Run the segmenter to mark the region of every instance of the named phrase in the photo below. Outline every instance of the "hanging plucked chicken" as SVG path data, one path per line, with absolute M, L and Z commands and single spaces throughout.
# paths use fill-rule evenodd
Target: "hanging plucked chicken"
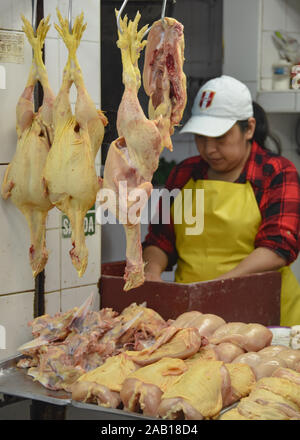
M 48 213 L 53 207 L 48 195 L 44 189 L 42 177 L 43 170 L 53 139 L 53 106 L 55 97 L 49 84 L 47 72 L 42 57 L 42 50 L 49 27 L 49 17 L 40 21 L 36 34 L 28 20 L 22 15 L 23 29 L 33 50 L 33 59 L 26 86 L 18 102 L 16 110 L 16 127 L 18 138 L 16 152 L 5 173 L 1 194 L 4 199 L 10 198 L 26 218 L 30 231 L 31 243 L 29 253 L 30 262 L 34 278 L 43 270 L 47 262 L 48 254 L 45 244 L 45 234 L 46 220 Z M 34 110 L 33 96 L 35 85 L 39 81 L 43 89 L 43 103 L 36 113 Z
M 145 89 L 150 98 L 149 110 L 149 120 L 145 115 L 138 99 L 138 92 L 141 85 L 141 76 L 138 65 L 139 57 L 147 42 L 142 41 L 148 25 L 137 31 L 140 16 L 139 11 L 133 21 L 128 20 L 127 15 L 123 19 L 119 18 L 120 28 L 118 34 L 119 38 L 117 44 L 121 51 L 123 70 L 124 93 L 118 110 L 117 127 L 119 137 L 110 146 L 106 161 L 100 199 L 105 200 L 105 190 L 112 190 L 117 196 L 112 203 L 107 202 L 106 207 L 115 214 L 124 227 L 126 235 L 126 265 L 124 277 L 125 281 L 124 291 L 143 285 L 144 279 L 144 263 L 142 257 L 140 218 L 141 212 L 150 196 L 152 189 L 151 181 L 154 173 L 158 166 L 160 154 L 164 147 L 172 149 L 172 145 L 170 137 L 174 130 L 174 125 L 179 124 L 186 103 L 185 76 L 182 70 L 183 62 L 183 26 L 174 19 L 166 19 L 160 24 L 155 23 L 149 34 L 150 53 L 146 51 L 146 58 L 144 71 Z M 160 34 L 160 44 L 162 51 L 159 55 L 159 68 L 150 61 L 155 55 L 157 34 Z
M 101 110 L 97 110 L 85 87 L 81 69 L 77 59 L 76 53 L 86 26 L 83 22 L 83 13 L 76 17 L 72 31 L 69 31 L 69 24 L 67 19 L 63 19 L 59 11 L 57 10 L 60 25 L 54 25 L 61 36 L 68 50 L 68 59 L 63 74 L 63 79 L 61 87 L 54 104 L 53 118 L 54 126 L 54 138 L 52 147 L 47 159 L 44 171 L 45 187 L 53 204 L 68 216 L 71 224 L 72 232 L 71 238 L 73 247 L 70 252 L 72 262 L 80 277 L 84 274 L 88 261 L 88 250 L 85 243 L 84 226 L 84 217 L 88 210 L 94 205 L 99 187 L 98 179 L 95 168 L 95 158 L 103 139 L 104 133 L 104 127 L 108 122 Z M 77 90 L 77 99 L 75 107 L 75 114 L 72 113 L 69 97 L 69 92 L 73 82 Z

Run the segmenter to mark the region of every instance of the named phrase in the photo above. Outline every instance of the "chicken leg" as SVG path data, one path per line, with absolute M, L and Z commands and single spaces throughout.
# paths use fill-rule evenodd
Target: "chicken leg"
M 32 27 L 27 19 L 22 15 L 23 29 L 33 49 L 33 58 L 31 68 L 25 88 L 18 102 L 16 112 L 16 127 L 18 139 L 16 152 L 5 173 L 1 194 L 4 199 L 10 198 L 26 218 L 30 231 L 31 243 L 29 255 L 34 278 L 43 270 L 48 258 L 48 252 L 45 246 L 45 226 L 48 212 L 53 206 L 43 187 L 42 174 L 43 170 L 53 138 L 53 128 L 52 113 L 55 97 L 50 87 L 46 69 L 42 57 L 42 50 L 45 38 L 49 28 L 49 16 L 40 22 L 35 36 Z M 35 85 L 38 81 L 42 84 L 44 95 L 42 105 L 36 113 L 34 111 L 33 96 Z
M 99 186 L 94 163 L 95 157 L 103 140 L 104 130 L 107 120 L 100 110 L 97 110 L 85 87 L 83 78 L 76 54 L 81 38 L 86 26 L 83 22 L 83 13 L 76 17 L 72 31 L 69 33 L 68 21 L 62 17 L 57 9 L 60 26 L 55 25 L 68 50 L 68 59 L 64 70 L 62 84 L 54 105 L 54 141 L 45 166 L 44 173 L 45 183 L 51 202 L 67 215 L 70 221 L 72 229 L 72 234 L 71 238 L 73 247 L 69 253 L 80 278 L 84 274 L 88 261 L 88 250 L 85 243 L 84 226 L 84 218 L 87 211 L 94 205 Z M 73 82 L 77 90 L 77 99 L 75 109 L 75 115 L 72 114 L 69 98 L 69 92 Z

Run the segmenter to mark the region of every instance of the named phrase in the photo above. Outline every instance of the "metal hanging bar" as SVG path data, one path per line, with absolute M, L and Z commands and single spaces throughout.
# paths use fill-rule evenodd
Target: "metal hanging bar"
M 163 3 L 161 16 L 161 20 L 164 21 L 166 8 L 167 0 L 163 0 Z
M 117 18 L 117 26 L 120 33 L 122 33 L 122 30 L 120 26 L 120 18 L 123 11 L 128 1 L 129 0 L 124 0 L 122 5 L 118 13 Z M 161 20 L 164 21 L 166 8 L 167 0 L 163 0 L 161 15 Z M 151 28 L 151 25 L 146 31 L 144 34 L 143 38 L 148 34 Z
M 72 30 L 72 0 L 69 0 L 68 15 L 69 31 L 71 34 Z
M 37 24 L 37 0 L 33 0 L 32 18 L 32 25 L 34 32 L 36 32 Z

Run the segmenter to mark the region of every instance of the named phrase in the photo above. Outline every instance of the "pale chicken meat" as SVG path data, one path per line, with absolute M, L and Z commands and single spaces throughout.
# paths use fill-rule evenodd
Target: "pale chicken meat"
M 180 329 L 173 328 L 170 333 L 168 328 L 162 331 L 162 335 L 157 339 L 156 343 L 151 346 L 140 351 L 125 351 L 126 355 L 136 363 L 143 366 L 151 364 L 165 357 L 169 357 L 182 359 L 186 359 L 198 352 L 202 342 L 201 337 L 196 329 L 192 328 Z
M 44 171 L 45 188 L 52 203 L 64 213 L 69 218 L 72 230 L 71 242 L 73 247 L 69 253 L 80 278 L 84 273 L 88 263 L 88 250 L 85 242 L 84 227 L 84 217 L 88 210 L 94 205 L 99 187 L 99 183 L 95 168 L 95 158 L 103 139 L 104 133 L 104 127 L 107 123 L 106 117 L 102 114 L 101 110 L 97 110 L 85 87 L 81 69 L 77 59 L 76 52 L 86 26 L 83 22 L 83 13 L 76 17 L 71 33 L 68 27 L 68 20 L 63 18 L 57 10 L 60 26 L 54 25 L 62 38 L 68 50 L 68 59 L 63 74 L 62 84 L 55 101 L 53 114 L 54 122 L 54 138 L 52 147 L 47 159 Z M 75 108 L 75 114 L 73 115 L 69 99 L 69 92 L 73 83 L 77 90 L 77 98 Z
M 53 106 L 55 98 L 50 86 L 46 69 L 42 57 L 42 50 L 45 38 L 49 29 L 49 17 L 40 21 L 35 35 L 32 27 L 26 18 L 21 16 L 24 24 L 23 29 L 33 50 L 32 64 L 25 88 L 18 102 L 16 110 L 16 126 L 18 139 L 16 152 L 5 173 L 1 194 L 4 199 L 9 198 L 24 215 L 30 230 L 30 241 L 29 258 L 34 278 L 44 269 L 48 259 L 48 253 L 45 242 L 45 232 L 47 216 L 53 205 L 43 186 L 43 170 L 53 139 Z M 41 107 L 35 113 L 33 96 L 35 85 L 39 81 L 42 87 L 44 95 Z
M 141 40 L 147 27 L 143 27 L 138 33 L 137 28 L 140 17 L 138 12 L 134 21 L 128 21 L 126 17 L 120 20 L 121 31 L 117 44 L 121 51 L 123 70 L 124 93 L 118 110 L 117 125 L 118 133 L 120 137 L 110 145 L 105 165 L 102 190 L 112 190 L 116 197 L 117 201 L 115 206 L 108 206 L 109 210 L 115 213 L 118 219 L 124 226 L 126 237 L 126 265 L 124 277 L 126 282 L 124 288 L 125 292 L 144 283 L 144 264 L 142 259 L 141 236 L 139 215 L 151 193 L 152 189 L 151 179 L 154 172 L 157 168 L 161 146 L 161 137 L 158 127 L 158 122 L 147 119 L 138 100 L 138 92 L 141 82 L 138 60 L 146 42 Z M 139 211 L 130 216 L 130 209 L 133 209 L 133 200 L 128 196 L 134 192 L 141 195 L 138 209 Z M 122 196 L 122 188 L 127 192 Z
M 286 347 L 287 346 L 273 345 L 265 348 L 257 352 L 250 352 L 242 354 L 236 357 L 232 362 L 235 363 L 245 363 L 249 365 L 252 369 L 255 374 L 257 380 L 263 377 L 267 377 L 272 375 L 274 371 L 281 367 L 288 368 L 297 372 L 300 372 L 300 351 Z
M 138 367 L 135 363 L 122 354 L 108 358 L 103 365 L 81 376 L 72 386 L 72 399 L 85 402 L 96 403 L 102 406 L 115 408 L 119 406 L 121 402 L 120 393 L 124 381 L 131 373 L 135 371 Z
M 181 375 L 175 383 L 166 390 L 162 397 L 158 410 L 160 417 L 167 419 L 173 419 L 198 420 L 215 418 L 223 408 L 229 405 L 241 397 L 248 395 L 255 381 L 254 375 L 249 367 L 246 368 L 242 365 L 236 368 L 231 368 L 231 364 L 226 364 L 220 361 L 208 360 L 198 360 L 185 363 L 189 364 L 189 370 Z
M 158 413 L 162 418 L 173 419 L 198 420 L 216 418 L 222 409 L 228 406 L 249 394 L 255 383 L 255 377 L 250 367 L 240 364 L 233 365 L 222 361 L 191 359 L 185 361 L 189 368 L 163 395 L 158 409 Z
M 223 414 L 220 418 L 222 420 L 300 420 L 300 374 L 288 368 L 278 368 L 273 373 L 271 377 L 260 378 L 253 388 L 248 397 L 242 398 L 237 407 Z
M 141 211 L 145 206 L 152 190 L 152 177 L 158 166 L 160 153 L 164 147 L 170 148 L 170 140 L 171 126 L 175 124 L 175 116 L 171 121 L 172 109 L 175 104 L 175 99 L 168 102 L 168 111 L 160 105 L 160 110 L 150 114 L 150 120 L 146 117 L 138 99 L 138 92 L 141 85 L 141 76 L 138 65 L 140 54 L 147 42 L 142 40 L 147 27 L 137 30 L 140 17 L 138 12 L 133 22 L 126 17 L 122 21 L 120 17 L 120 29 L 117 44 L 121 51 L 123 74 L 124 93 L 118 110 L 117 127 L 119 137 L 110 146 L 106 161 L 101 191 L 112 190 L 117 197 L 112 203 L 108 203 L 106 207 L 115 214 L 120 223 L 124 226 L 126 238 L 126 265 L 124 277 L 125 281 L 124 290 L 127 291 L 143 284 L 144 280 L 144 264 L 142 256 L 140 220 Z M 179 38 L 174 37 L 172 32 L 166 32 L 162 37 L 164 44 L 169 45 L 171 51 L 181 53 L 181 60 L 174 69 L 173 77 L 182 76 L 183 54 L 178 48 L 178 44 L 182 48 L 183 34 L 181 25 Z M 165 92 L 170 95 L 171 80 L 169 76 L 165 83 L 167 88 Z M 180 105 L 176 104 L 183 112 L 185 104 L 184 97 Z M 173 26 L 173 22 L 165 21 L 164 27 Z M 151 31 L 149 32 L 148 45 L 151 40 Z M 149 67 L 145 66 L 144 76 Z M 179 111 L 174 109 L 174 114 Z M 163 62 L 166 63 L 166 57 Z
M 240 322 L 230 322 L 218 327 L 209 339 L 209 342 L 216 345 L 224 342 L 228 342 L 232 343 L 236 345 L 245 351 L 257 351 L 265 347 L 270 345 L 272 340 L 273 336 L 272 332 L 266 327 L 260 324 L 254 323 L 247 324 Z
M 204 314 L 200 312 L 196 311 L 189 311 L 191 312 L 186 312 L 180 315 L 173 321 L 171 325 L 176 327 L 181 328 L 193 327 L 198 329 L 200 335 L 208 338 L 222 325 L 226 324 L 225 320 L 217 315 L 211 314 Z

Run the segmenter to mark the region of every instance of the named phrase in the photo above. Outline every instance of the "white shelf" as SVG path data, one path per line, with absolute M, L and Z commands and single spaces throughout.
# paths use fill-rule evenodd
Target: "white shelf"
M 289 90 L 281 91 L 272 90 L 268 91 L 257 91 L 257 102 L 263 107 L 266 112 L 275 113 L 300 113 L 300 90 Z

